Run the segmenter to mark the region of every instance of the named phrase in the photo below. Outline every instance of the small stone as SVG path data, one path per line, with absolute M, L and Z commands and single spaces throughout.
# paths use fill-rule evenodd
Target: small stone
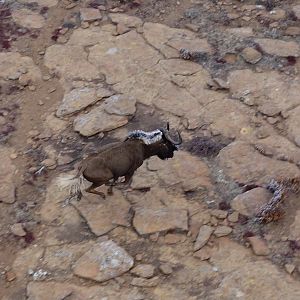
M 184 242 L 186 238 L 185 237 L 184 235 L 174 234 L 167 234 L 164 238 L 164 242 L 167 244 L 176 244 L 182 242 Z
M 212 211 L 211 209 L 210 214 L 213 216 L 220 219 L 225 219 L 227 217 L 228 213 L 227 211 L 216 209 L 213 210 Z
M 90 8 L 81 8 L 80 11 L 80 16 L 82 21 L 85 22 L 90 22 L 98 20 L 101 20 L 102 18 L 100 11 L 98 9 Z
M 118 35 L 121 35 L 130 31 L 130 27 L 129 29 L 124 23 L 118 23 L 116 29 Z
M 54 167 L 52 166 L 56 165 L 56 161 L 52 159 L 48 158 L 49 159 L 45 159 L 44 162 L 43 160 L 41 164 L 46 167 L 48 168 L 50 167 Z
M 300 35 L 300 27 L 290 26 L 292 27 L 288 27 L 285 32 L 286 35 L 295 36 Z
M 269 191 L 263 188 L 259 187 L 250 190 L 244 193 L 237 196 L 233 199 L 231 203 L 231 207 L 236 211 L 243 215 L 250 217 L 252 217 L 256 215 L 265 204 L 267 204 L 270 199 L 271 199 L 272 195 Z
M 247 16 L 243 16 L 242 19 L 243 20 L 246 22 L 249 22 L 251 19 L 251 17 Z
M 292 10 L 299 21 L 300 18 L 300 4 L 298 5 L 296 5 L 292 7 Z
M 143 254 L 137 254 L 135 258 L 137 261 L 141 261 L 143 258 Z
M 214 232 L 214 236 L 215 235 L 218 237 L 220 237 L 228 235 L 232 232 L 232 228 L 228 226 L 218 226 Z
M 0 125 L 4 125 L 6 123 L 6 119 L 2 116 L 0 116 Z
M 15 153 L 11 153 L 13 154 L 10 154 L 10 158 L 13 159 L 15 159 L 19 156 Z
M 56 89 L 57 88 L 53 87 L 49 89 L 48 92 L 48 93 L 52 93 L 56 91 Z
M 17 224 L 13 224 L 10 228 L 12 233 L 17 236 L 22 237 L 26 235 L 26 232 L 25 232 L 21 223 L 15 223 Z
M 251 236 L 253 237 L 248 237 L 248 241 L 249 241 L 252 247 L 254 253 L 259 256 L 265 256 L 270 254 L 270 251 L 265 241 L 259 237 L 257 236 Z
M 106 281 L 113 278 L 117 277 L 128 271 L 132 267 L 134 263 L 133 259 L 123 248 L 119 247 L 116 243 L 111 240 L 100 242 L 94 246 L 87 252 L 75 263 L 74 268 L 74 274 L 80 277 L 94 280 L 100 282 Z M 137 279 L 143 279 L 141 278 L 134 278 Z
M 253 48 L 247 47 L 241 53 L 241 54 L 245 61 L 251 63 L 251 64 L 255 64 L 261 60 L 262 56 L 262 54 Z
M 202 261 L 207 260 L 210 258 L 210 253 L 207 247 L 203 247 L 203 248 L 197 251 L 192 255 L 197 258 L 198 258 Z
M 199 26 L 194 24 L 185 24 L 185 27 L 190 30 L 196 32 L 198 32 L 199 28 Z
M 194 247 L 194 251 L 196 251 L 202 248 L 208 241 L 210 237 L 213 232 L 213 228 L 212 227 L 207 225 L 202 225 L 204 226 L 201 226 L 195 242 Z
M 159 268 L 162 273 L 166 275 L 170 275 L 173 271 L 172 267 L 168 264 L 166 262 L 165 264 L 161 264 Z
M 235 211 L 236 212 L 234 212 L 228 216 L 228 221 L 234 223 L 238 222 L 239 217 L 239 213 Z
M 158 285 L 159 281 L 159 277 L 157 276 L 150 279 L 138 278 L 134 278 L 131 283 L 131 285 L 139 287 L 154 287 Z
M 291 264 L 285 264 L 285 268 L 288 273 L 291 274 L 293 273 L 296 267 L 295 265 Z
M 90 26 L 88 22 L 82 22 L 81 24 L 81 28 L 86 29 L 90 27 L 88 26 Z
M 47 81 L 51 79 L 51 76 L 49 75 L 45 75 L 42 77 L 44 81 Z
M 28 88 L 30 91 L 35 91 L 36 90 L 36 86 L 32 85 L 29 85 Z
M 188 224 L 187 211 L 182 209 L 174 209 L 164 208 L 158 209 L 142 208 L 138 208 L 135 213 L 133 221 L 133 225 L 139 234 L 149 234 L 169 230 L 173 230 L 177 229 L 186 230 L 188 229 Z
M 60 32 L 59 30 L 60 34 L 64 35 L 65 34 L 69 31 L 69 28 L 65 27 L 61 29 L 60 28 Z
M 138 265 L 134 268 L 131 271 L 131 273 L 140 277 L 146 278 L 150 278 L 153 277 L 154 273 L 155 267 L 149 264 L 142 264 Z
M 31 137 L 37 137 L 40 133 L 38 130 L 34 129 L 35 130 L 31 130 L 28 132 L 28 136 Z
M 276 55 L 281 57 L 285 57 L 292 56 L 299 57 L 300 53 L 300 46 L 294 41 L 285 41 L 277 39 L 266 38 L 262 38 L 260 39 L 255 39 L 255 42 L 261 47 L 263 51 L 271 55 Z
M 74 2 L 76 3 L 71 3 L 66 6 L 65 8 L 68 9 L 68 10 L 73 8 L 77 6 L 78 3 Z
M 5 274 L 6 281 L 9 282 L 14 281 L 16 278 L 16 274 L 12 271 L 7 271 Z
M 41 100 L 39 100 L 38 103 L 40 106 L 44 105 L 44 102 Z

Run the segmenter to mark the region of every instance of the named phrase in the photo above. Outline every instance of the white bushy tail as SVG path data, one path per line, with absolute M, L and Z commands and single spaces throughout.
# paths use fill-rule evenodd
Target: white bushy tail
M 81 188 L 84 188 L 84 179 L 83 174 L 79 173 L 76 175 L 65 174 L 63 175 L 58 177 L 57 182 L 58 184 L 62 189 L 69 188 L 69 195 L 65 200 L 66 204 L 68 204 L 71 200 L 75 200 L 79 201 L 82 197 L 82 193 Z

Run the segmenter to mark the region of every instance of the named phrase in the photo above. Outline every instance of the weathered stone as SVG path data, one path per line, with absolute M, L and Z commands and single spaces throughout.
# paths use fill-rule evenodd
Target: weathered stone
M 234 223 L 238 222 L 239 218 L 239 213 L 236 211 L 232 213 L 228 216 L 228 221 Z M 232 206 L 232 203 L 231 204 Z
M 246 49 L 245 47 L 241 53 L 242 57 L 244 58 L 246 62 L 248 62 L 252 64 L 255 64 L 260 61 L 262 57 L 261 53 L 256 50 L 253 48 L 247 47 Z
M 82 115 L 75 118 L 73 126 L 75 131 L 78 131 L 81 135 L 86 136 L 91 136 L 96 134 L 100 132 L 106 132 L 123 126 L 128 123 L 128 118 L 125 116 L 111 115 L 105 112 L 103 105 L 93 108 L 88 114 Z
M 125 14 L 117 13 L 112 13 L 108 15 L 111 18 L 112 22 L 117 24 L 121 23 L 130 28 L 131 27 L 138 27 L 142 25 L 142 20 L 139 18 L 134 16 L 130 16 Z
M 228 138 L 234 138 L 249 139 L 254 133 L 254 129 L 251 123 L 251 117 L 253 113 L 250 108 L 240 105 L 236 100 L 228 99 L 218 101 L 214 101 L 208 104 L 204 107 L 198 112 L 199 117 L 202 121 L 202 124 L 209 124 L 210 129 L 214 132 Z
M 78 242 L 86 238 L 86 225 L 81 218 L 75 208 L 69 205 L 62 208 L 62 204 L 69 195 L 68 186 L 68 178 L 75 176 L 73 175 L 61 174 L 62 178 L 59 177 L 52 180 L 47 189 L 46 198 L 41 207 L 40 212 L 40 219 L 47 225 L 52 225 L 47 228 L 45 235 L 45 245 L 59 245 L 68 242 Z
M 44 252 L 44 249 L 39 247 L 35 247 L 31 246 L 32 247 L 27 247 L 26 249 L 19 251 L 14 262 L 13 261 L 13 266 L 12 268 L 16 275 L 19 280 L 25 278 L 28 273 L 29 269 L 34 270 L 39 264 L 41 259 Z
M 291 26 L 287 28 L 285 32 L 286 35 L 295 36 L 300 35 L 300 29 L 299 27 Z
M 90 22 L 98 20 L 101 20 L 102 18 L 100 11 L 98 9 L 90 8 L 81 8 L 80 11 L 80 16 L 82 21 L 85 22 Z
M 257 236 L 251 236 L 253 237 L 248 237 L 248 239 L 252 247 L 254 253 L 259 256 L 265 256 L 271 253 L 265 241 L 259 237 Z
M 45 54 L 44 59 L 45 66 L 52 70 L 65 79 L 69 79 L 70 80 L 79 78 L 83 80 L 90 80 L 99 78 L 100 76 L 98 69 L 95 64 L 87 61 L 88 54 L 85 51 L 83 47 L 74 45 L 75 46 L 63 45 L 53 45 L 48 47 Z
M 140 278 L 135 278 L 131 281 L 131 285 L 139 287 L 154 287 L 158 285 L 159 281 L 159 277 L 157 276 L 150 279 Z
M 181 48 L 185 48 L 190 51 L 193 51 L 201 53 L 212 53 L 213 51 L 211 47 L 208 43 L 206 39 L 201 39 L 197 38 L 196 34 L 188 30 L 171 28 L 165 25 L 156 23 L 145 23 L 143 27 L 144 35 L 147 41 L 154 47 L 159 50 L 168 58 L 175 57 L 179 57 L 179 51 Z
M 278 21 L 284 19 L 286 17 L 286 13 L 285 10 L 277 8 L 269 12 L 268 17 L 273 20 Z
M 214 230 L 211 226 L 206 225 L 202 225 L 204 226 L 201 226 L 195 242 L 194 247 L 194 251 L 196 251 L 202 248 L 208 241 L 210 237 Z
M 136 100 L 132 97 L 128 97 L 121 95 L 114 95 L 105 100 L 103 106 L 105 111 L 110 114 L 114 114 L 118 115 L 123 116 L 133 115 L 135 113 L 136 109 Z
M 220 219 L 225 219 L 227 217 L 228 213 L 227 211 L 216 209 L 214 209 L 210 211 L 210 213 L 211 215 L 216 217 Z
M 293 56 L 298 57 L 300 54 L 300 49 L 299 45 L 295 42 L 293 41 L 287 42 L 282 40 L 270 39 L 264 38 L 266 39 L 255 39 L 255 41 L 262 49 L 262 50 L 268 54 L 273 55 L 284 57 Z
M 21 237 L 26 235 L 26 233 L 21 223 L 15 223 L 17 224 L 13 224 L 10 228 L 12 233 L 17 236 Z
M 295 265 L 291 264 L 285 264 L 285 266 L 284 266 L 286 270 L 289 274 L 292 274 L 294 271 L 296 267 Z
M 109 84 L 114 84 L 135 75 L 139 74 L 143 71 L 150 69 L 162 58 L 151 46 L 147 45 L 142 37 L 134 31 L 131 31 L 127 33 L 117 36 L 112 40 L 108 40 L 91 47 L 90 50 L 88 59 L 90 63 L 97 66 L 106 76 L 106 82 Z
M 36 66 L 31 58 L 27 56 L 21 56 L 21 54 L 17 52 L 2 52 L 0 55 L 0 79 L 8 80 L 11 78 L 19 79 L 19 81 L 25 81 L 27 84 L 31 82 L 35 82 L 41 79 L 41 74 L 40 69 Z M 21 71 L 26 70 L 25 74 Z
M 13 182 L 13 179 L 15 175 L 16 168 L 12 161 L 9 157 L 10 152 L 11 154 L 11 149 L 4 147 L 0 147 L 0 202 L 11 204 L 15 202 L 15 186 Z
M 166 275 L 170 275 L 173 271 L 172 266 L 171 268 L 170 264 L 161 264 L 159 268 L 162 273 Z
M 300 19 L 300 5 L 296 5 L 292 7 L 292 10 L 297 18 L 298 19 Z
M 292 240 L 300 240 L 300 210 L 297 210 L 295 217 L 292 224 L 291 224 L 289 232 L 289 238 Z
M 137 170 L 134 174 L 133 179 L 131 185 L 132 188 L 137 190 L 142 189 L 154 187 L 156 184 L 157 186 L 158 181 L 157 177 L 155 173 L 151 172 L 147 169 L 147 166 L 145 162 L 141 167 L 137 169 Z
M 93 104 L 104 97 L 112 96 L 113 92 L 107 89 L 101 87 L 95 88 L 83 87 L 85 88 L 76 88 L 65 94 L 62 103 L 58 108 L 56 115 L 59 117 L 74 113 L 80 111 L 88 106 Z
M 47 116 L 44 125 L 43 123 L 46 132 L 45 135 L 49 137 L 49 132 L 48 134 L 49 130 L 51 134 L 55 135 L 59 134 L 59 133 L 67 128 L 68 124 L 68 122 L 63 120 L 61 120 L 54 115 L 55 114 L 51 114 Z M 41 134 L 42 136 L 44 135 L 42 134 Z
M 131 270 L 131 273 L 140 277 L 149 278 L 153 277 L 155 269 L 156 268 L 152 265 L 148 264 L 140 264 Z
M 120 35 L 121 35 L 130 31 L 130 27 L 129 29 L 125 24 L 121 23 L 118 23 L 116 27 L 117 34 Z
M 121 275 L 126 272 L 132 267 L 134 263 L 133 259 L 124 249 L 120 247 L 115 243 L 110 240 L 99 243 L 94 246 L 87 252 L 75 263 L 74 268 L 74 274 L 80 277 L 91 279 L 100 282 L 106 281 L 110 279 L 115 278 Z
M 293 140 L 298 147 L 300 147 L 300 122 L 299 118 L 300 106 L 297 107 L 289 112 L 289 117 L 286 121 L 288 133 L 289 137 Z
M 204 247 L 194 253 L 193 256 L 197 258 L 198 258 L 203 261 L 204 260 L 208 260 L 210 257 L 210 252 L 207 247 Z
M 115 190 L 113 195 L 109 196 L 104 200 L 99 199 L 99 196 L 86 193 L 81 201 L 75 204 L 77 208 L 82 216 L 86 221 L 93 233 L 98 236 L 105 234 L 111 230 L 119 225 L 125 226 L 129 226 L 129 213 L 130 205 L 125 199 L 120 191 Z
M 275 116 L 281 112 L 285 112 L 299 104 L 298 93 L 300 87 L 300 83 L 298 79 L 290 79 L 274 71 L 263 73 L 256 73 L 250 70 L 237 70 L 232 72 L 231 72 L 228 78 L 231 93 L 237 98 L 244 99 L 243 102 L 251 102 L 255 105 L 257 105 L 260 112 L 269 116 Z
M 29 4 L 36 3 L 40 6 L 43 7 L 52 7 L 57 5 L 58 1 L 59 0 L 18 0 L 18 2 L 23 3 Z
M 237 196 L 231 201 L 231 206 L 234 210 L 243 215 L 251 217 L 255 216 L 265 204 L 267 204 L 270 199 L 271 199 L 272 195 L 269 191 L 263 188 L 259 187 L 258 187 Z
M 206 164 L 196 157 L 185 151 L 181 151 L 176 153 L 172 160 L 162 161 L 157 158 L 150 159 L 148 163 L 148 167 L 152 170 L 156 170 L 158 176 L 165 184 L 170 186 L 180 184 L 184 191 L 195 191 L 201 187 L 206 188 L 211 187 L 210 172 Z
M 257 152 L 248 144 L 244 142 L 234 142 L 221 150 L 218 156 L 219 166 L 225 170 L 223 171 L 235 181 L 242 184 L 248 184 L 252 183 L 261 184 L 267 184 L 273 178 L 294 178 L 300 176 L 300 171 L 295 165 L 285 161 L 278 161 L 262 155 Z
M 116 38 L 111 33 L 115 31 L 115 26 L 112 25 L 112 29 L 111 27 L 110 30 L 106 30 L 105 26 L 102 26 L 101 29 L 97 26 L 86 29 L 79 28 L 72 33 L 67 44 L 69 46 L 83 46 L 83 47 L 95 45 L 101 42 L 106 41 L 104 42 L 112 41 Z M 85 24 L 84 22 L 81 24 Z M 88 24 L 87 21 L 86 24 Z
M 123 287 L 121 290 L 116 287 L 111 285 L 99 286 L 99 284 L 86 286 L 87 285 L 78 285 L 72 284 L 65 282 L 61 283 L 61 282 L 50 281 L 48 282 L 30 282 L 27 286 L 27 300 L 35 300 L 39 299 L 48 300 L 59 300 L 66 299 L 72 297 L 77 300 L 88 299 L 96 299 L 100 297 L 109 299 L 140 300 L 144 299 L 144 296 L 135 288 L 130 289 Z
M 253 29 L 250 27 L 239 27 L 237 28 L 230 28 L 226 29 L 226 32 L 230 33 L 230 34 L 246 38 L 249 37 L 254 36 Z
M 49 270 L 51 273 L 56 272 L 65 271 L 63 272 L 69 271 L 74 263 L 85 253 L 96 243 L 93 241 L 88 242 L 84 242 L 76 244 L 70 244 L 58 246 L 52 246 L 47 248 L 43 256 L 43 264 L 47 270 Z
M 5 274 L 5 278 L 7 282 L 11 282 L 15 280 L 16 279 L 16 275 L 15 272 L 11 271 L 7 271 Z
M 24 27 L 26 27 L 36 29 L 42 28 L 45 24 L 46 23 L 44 17 L 42 16 L 38 13 L 28 9 L 24 8 L 21 9 L 13 10 L 12 14 L 13 20 L 18 24 Z
M 300 289 L 298 281 L 288 278 L 289 275 L 284 273 L 278 269 L 275 265 L 268 261 L 264 260 L 265 261 L 260 261 L 244 263 L 237 269 L 225 276 L 218 288 L 211 293 L 208 299 L 219 299 L 223 300 L 228 299 L 235 299 L 243 297 L 245 299 L 279 299 L 286 298 L 293 300 L 300 298 Z M 236 284 L 237 279 L 239 282 L 238 288 Z M 260 282 L 264 282 L 263 286 Z M 277 288 L 273 289 L 275 285 Z
M 214 236 L 215 235 L 218 237 L 222 237 L 228 235 L 232 232 L 232 228 L 228 226 L 217 226 L 217 227 L 214 232 Z
M 186 239 L 187 238 L 183 235 L 175 234 L 167 234 L 164 238 L 164 242 L 167 244 L 175 244 L 184 242 Z
M 133 221 L 133 225 L 139 234 L 149 234 L 163 231 L 179 229 L 180 230 L 188 230 L 188 224 L 187 211 L 180 209 L 171 209 L 165 208 L 159 209 L 141 208 L 137 208 L 134 217 Z

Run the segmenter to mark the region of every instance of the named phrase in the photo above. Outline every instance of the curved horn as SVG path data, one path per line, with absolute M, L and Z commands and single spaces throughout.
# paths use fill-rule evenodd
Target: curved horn
M 168 131 L 165 131 L 163 132 L 167 140 L 169 140 L 172 144 L 177 145 L 181 144 L 182 142 L 182 138 L 178 130 L 176 130 L 178 138 L 177 140 L 174 140 L 170 135 Z

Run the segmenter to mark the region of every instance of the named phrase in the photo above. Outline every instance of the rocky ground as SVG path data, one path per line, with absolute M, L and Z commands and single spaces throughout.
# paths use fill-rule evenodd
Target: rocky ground
M 265 224 L 255 222 L 254 216 L 272 199 L 272 192 L 266 188 L 272 179 L 292 180 L 297 186 L 300 173 L 300 1 L 170 0 L 77 1 L 69 0 L 0 0 L 0 125 L 0 298 L 8 300 L 165 299 L 300 299 L 300 199 L 295 190 L 285 194 L 280 207 L 280 216 Z M 63 205 L 69 190 L 61 188 L 59 177 L 74 174 L 81 158 L 112 141 L 122 140 L 133 129 L 153 130 L 167 123 L 182 132 L 184 143 L 173 159 L 167 161 L 151 158 L 137 171 L 129 188 L 116 188 L 114 194 L 105 200 L 87 193 L 80 202 Z

